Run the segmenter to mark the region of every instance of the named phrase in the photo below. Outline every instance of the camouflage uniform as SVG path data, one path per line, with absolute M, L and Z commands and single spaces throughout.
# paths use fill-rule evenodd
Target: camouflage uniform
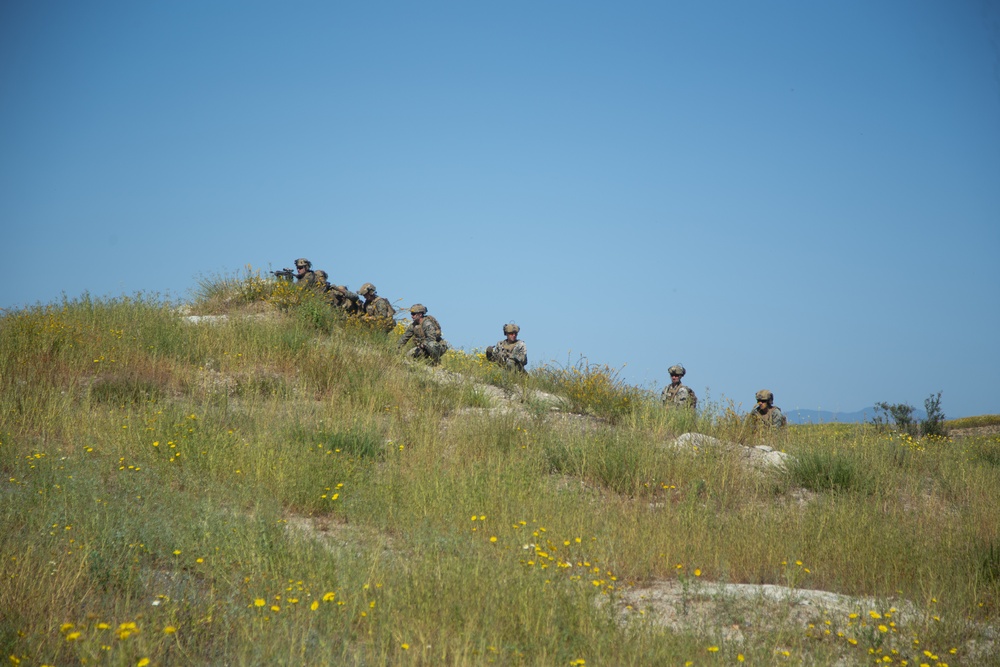
M 697 399 L 695 392 L 689 387 L 680 383 L 675 384 L 672 382 L 663 391 L 661 396 L 663 404 L 670 407 L 676 406 L 696 409 Z M 671 376 L 683 377 L 686 373 L 684 367 L 678 364 L 670 367 L 668 370 Z
M 423 319 L 418 323 L 411 323 L 401 337 L 398 343 L 398 349 L 403 348 L 412 337 L 415 346 L 406 353 L 411 358 L 416 359 L 429 358 L 433 365 L 437 365 L 447 348 L 447 343 L 442 339 L 440 326 L 435 317 L 426 315 L 427 308 L 420 304 L 416 304 L 410 308 L 411 316 L 421 314 Z
M 749 413 L 748 419 L 753 428 L 776 428 L 785 427 L 787 420 L 779 408 L 773 405 L 773 393 L 765 389 L 757 392 L 756 396 L 757 404 Z M 761 409 L 760 402 L 766 402 L 769 408 L 765 411 Z
M 371 322 L 379 328 L 387 332 L 392 330 L 395 325 L 394 317 L 395 311 L 389 301 L 383 297 L 377 295 L 376 288 L 372 283 L 365 283 L 359 290 L 359 295 L 364 297 L 364 303 L 361 309 L 364 320 Z
M 319 284 L 321 282 L 314 271 L 311 270 L 311 262 L 305 258 L 300 258 L 295 260 L 296 272 L 296 284 L 303 286 L 311 286 Z M 298 273 L 303 268 L 307 270 L 302 273 Z
M 358 295 L 350 291 L 344 286 L 333 285 L 328 282 L 328 274 L 324 271 L 318 270 L 314 272 L 316 276 L 316 285 L 322 288 L 325 300 L 332 306 L 344 309 L 350 314 L 357 313 L 360 309 Z
M 494 346 L 486 347 L 486 359 L 498 364 L 508 370 L 513 370 L 524 372 L 528 361 L 525 342 L 517 339 L 516 335 L 519 331 L 519 326 L 515 324 L 506 324 L 503 328 L 504 335 L 514 333 L 516 337 L 513 341 L 506 339 L 500 341 Z

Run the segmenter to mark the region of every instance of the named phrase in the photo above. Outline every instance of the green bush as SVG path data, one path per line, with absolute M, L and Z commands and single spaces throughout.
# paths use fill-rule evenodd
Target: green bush
M 867 471 L 857 459 L 837 452 L 815 451 L 807 451 L 799 454 L 793 459 L 788 467 L 788 473 L 793 484 L 818 492 L 828 491 L 869 493 L 873 490 L 872 480 Z
M 541 384 L 565 396 L 570 403 L 570 409 L 577 412 L 585 412 L 607 420 L 611 423 L 618 423 L 640 409 L 647 397 L 645 392 L 624 382 L 620 376 L 620 371 L 606 365 L 592 364 L 582 357 L 576 364 L 565 367 L 547 366 L 536 368 L 533 374 Z

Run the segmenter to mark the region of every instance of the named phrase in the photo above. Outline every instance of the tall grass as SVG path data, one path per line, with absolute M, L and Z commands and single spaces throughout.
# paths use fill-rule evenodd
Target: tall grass
M 396 354 L 393 337 L 317 309 L 311 298 L 252 275 L 206 285 L 191 310 L 230 318 L 193 324 L 177 316 L 177 306 L 150 298 L 82 299 L 6 313 L 0 320 L 0 562 L 0 645 L 20 664 L 317 664 L 720 664 L 773 662 L 832 664 L 918 657 L 926 649 L 962 665 L 977 623 L 997 624 L 1000 596 L 997 439 L 914 439 L 859 427 L 794 427 L 771 443 L 795 457 L 785 472 L 763 474 L 743 464 L 737 450 L 681 452 L 667 443 L 688 429 L 757 443 L 722 406 L 709 406 L 697 415 L 665 409 L 644 390 L 623 384 L 612 369 L 588 364 L 512 375 L 461 351 L 450 351 L 441 365 L 465 382 L 446 382 Z M 841 618 L 844 638 L 790 625 L 745 624 L 739 643 L 705 625 L 681 632 L 617 617 L 616 602 L 628 588 L 652 582 L 681 582 L 687 591 L 707 580 L 775 584 L 915 602 L 921 618 L 881 635 L 876 624 Z M 576 415 L 531 403 L 531 391 L 557 393 Z M 504 388 L 512 403 L 500 411 L 484 384 Z

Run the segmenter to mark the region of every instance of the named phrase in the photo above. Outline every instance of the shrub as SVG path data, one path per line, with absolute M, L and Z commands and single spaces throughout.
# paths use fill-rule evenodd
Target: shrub
M 570 402 L 570 410 L 577 412 L 587 412 L 603 418 L 612 423 L 617 423 L 625 417 L 634 413 L 643 403 L 644 395 L 641 390 L 625 383 L 620 377 L 620 371 L 605 365 L 590 364 L 584 357 L 577 364 L 564 368 L 560 367 L 544 366 L 535 370 L 535 376 L 554 387 L 558 392 L 564 394 Z
M 801 453 L 788 466 L 789 475 L 794 484 L 813 491 L 856 491 L 867 492 L 871 490 L 871 479 L 862 466 L 854 459 L 839 453 L 813 450 Z
M 90 388 L 89 394 L 92 401 L 108 403 L 114 405 L 136 404 L 159 399 L 163 392 L 162 382 L 150 377 L 145 377 L 133 372 L 127 372 L 104 375 L 95 379 Z
M 218 275 L 201 276 L 197 280 L 197 286 L 194 291 L 195 299 L 195 306 L 217 312 L 233 305 L 243 305 L 257 302 L 273 300 L 276 293 L 280 293 L 285 286 L 293 286 L 289 282 L 262 277 L 259 270 L 247 265 L 241 275 L 226 276 Z
M 924 436 L 930 435 L 941 436 L 946 435 L 946 431 L 944 427 L 945 415 L 941 407 L 941 398 L 942 392 L 939 391 L 936 395 L 932 394 L 924 401 L 926 415 L 925 419 L 921 421 L 921 430 Z
M 911 435 L 917 435 L 917 427 L 913 417 L 914 407 L 904 403 L 896 404 L 890 404 L 886 402 L 880 402 L 875 404 L 875 416 L 872 422 L 880 429 L 886 429 L 889 425 L 889 419 L 891 419 L 897 431 L 908 433 Z

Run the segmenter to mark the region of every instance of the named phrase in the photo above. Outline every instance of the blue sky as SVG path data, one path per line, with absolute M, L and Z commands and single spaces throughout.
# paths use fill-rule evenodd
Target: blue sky
M 806 2 L 219 2 L 10 1 L 0 4 L 0 254 L 8 278 L 0 286 L 0 308 L 15 308 L 76 297 L 148 293 L 188 300 L 200 277 L 281 268 L 302 255 L 352 289 L 369 280 L 397 304 L 425 303 L 453 345 L 469 350 L 499 341 L 503 322 L 517 321 L 533 364 L 589 361 L 619 368 L 624 379 L 651 388 L 668 382 L 666 368 L 680 361 L 699 397 L 751 407 L 756 389 L 771 388 L 780 407 L 853 411 L 880 401 L 922 403 L 939 390 L 948 417 L 999 412 L 1000 250 L 1000 6 L 991 2 L 920 0 Z

